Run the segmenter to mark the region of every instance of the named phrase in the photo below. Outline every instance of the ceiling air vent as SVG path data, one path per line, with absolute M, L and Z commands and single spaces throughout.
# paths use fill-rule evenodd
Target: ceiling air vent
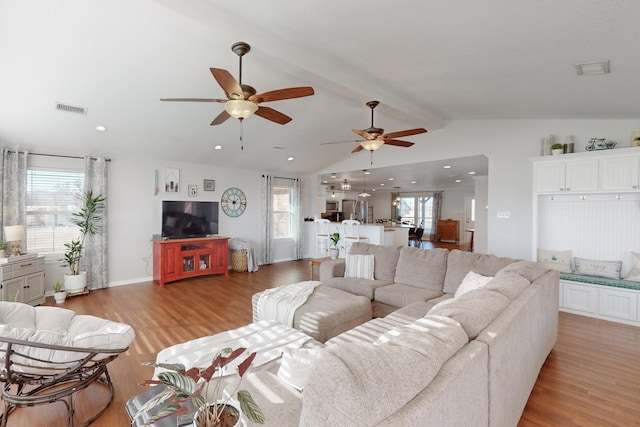
M 282 151 L 286 149 L 286 147 L 281 145 L 274 145 L 273 144 L 272 149 L 280 151 Z
M 87 113 L 87 109 L 82 107 L 79 107 L 61 103 L 60 102 L 56 102 L 56 110 L 61 111 L 79 114 L 86 115 Z

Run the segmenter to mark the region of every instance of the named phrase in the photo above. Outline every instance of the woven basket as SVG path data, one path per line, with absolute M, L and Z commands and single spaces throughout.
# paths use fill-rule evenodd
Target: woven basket
M 246 249 L 242 249 L 240 250 L 233 250 L 231 253 L 231 258 L 232 268 L 234 272 L 248 272 L 248 258 Z

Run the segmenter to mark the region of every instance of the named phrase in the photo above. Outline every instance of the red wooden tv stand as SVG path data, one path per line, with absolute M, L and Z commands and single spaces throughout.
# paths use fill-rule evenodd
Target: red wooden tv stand
M 197 238 L 166 240 L 153 240 L 153 282 L 161 287 L 166 283 L 192 277 L 214 274 L 221 274 L 228 275 L 228 237 L 210 237 L 206 238 Z

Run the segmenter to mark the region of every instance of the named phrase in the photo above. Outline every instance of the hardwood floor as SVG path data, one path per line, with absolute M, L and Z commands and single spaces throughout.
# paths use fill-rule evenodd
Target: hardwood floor
M 92 425 L 98 427 L 129 426 L 130 422 L 123 405 L 130 398 L 146 390 L 138 384 L 151 376 L 152 368 L 141 366 L 143 361 L 153 361 L 158 351 L 171 345 L 243 325 L 251 321 L 251 296 L 259 290 L 308 279 L 309 265 L 307 259 L 264 266 L 256 273 L 229 273 L 228 277 L 220 276 L 192 279 L 168 284 L 163 288 L 145 283 L 93 291 L 88 295 L 69 298 L 62 306 L 83 314 L 91 314 L 130 324 L 135 330 L 137 335 L 129 350 L 109 365 L 115 388 L 115 399 L 105 414 Z M 559 339 L 540 374 L 519 425 L 523 427 L 548 426 L 640 426 L 640 328 L 560 312 Z M 9 418 L 8 426 L 66 426 L 63 403 L 16 410 Z M 86 408 L 102 396 L 97 390 L 87 390 L 78 397 L 76 407 L 79 417 L 83 416 Z M 46 305 L 56 305 L 49 296 Z

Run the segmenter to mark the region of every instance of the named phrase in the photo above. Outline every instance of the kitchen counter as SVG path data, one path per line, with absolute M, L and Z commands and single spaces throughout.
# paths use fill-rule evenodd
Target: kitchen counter
M 401 234 L 399 233 L 386 233 L 385 228 L 383 224 L 361 224 L 359 228 L 361 237 L 366 237 L 365 242 L 380 245 L 386 245 L 386 234 Z M 315 222 L 305 222 L 305 257 L 312 258 L 321 258 L 328 255 L 325 253 L 319 253 L 318 247 L 315 235 Z M 344 258 L 345 254 L 344 248 L 345 246 L 342 240 L 344 236 L 343 226 L 341 222 L 331 222 L 329 228 L 330 233 L 337 231 L 341 234 L 341 240 L 338 245 L 340 249 L 340 258 Z M 405 237 L 404 244 L 406 245 L 408 237 L 408 231 L 404 232 Z M 395 245 L 395 237 L 392 244 L 390 245 Z

